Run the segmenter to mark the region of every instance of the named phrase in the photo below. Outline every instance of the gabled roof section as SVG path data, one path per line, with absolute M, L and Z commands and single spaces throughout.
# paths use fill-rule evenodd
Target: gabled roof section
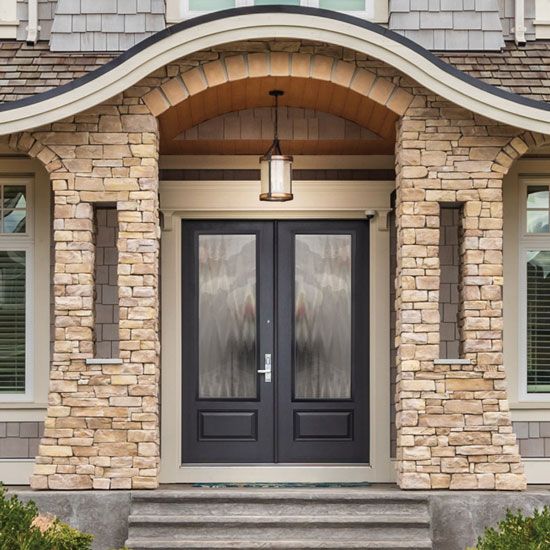
M 497 87 L 498 82 L 486 83 L 456 68 L 442 59 L 452 59 L 456 54 L 434 55 L 406 38 L 380 26 L 348 15 L 326 10 L 288 6 L 260 6 L 217 12 L 175 25 L 148 38 L 129 50 L 104 63 L 109 58 L 94 54 L 64 56 L 82 75 L 68 82 L 73 71 L 65 72 L 67 83 L 61 86 L 54 78 L 37 79 L 31 88 L 37 90 L 42 86 L 57 86 L 50 90 L 0 105 L 0 135 L 32 128 L 70 116 L 98 104 L 128 88 L 149 74 L 168 63 L 197 51 L 236 41 L 275 37 L 321 41 L 358 51 L 386 63 L 414 79 L 422 85 L 456 104 L 498 121 L 527 129 L 550 134 L 550 105 L 537 99 L 547 99 L 536 81 L 522 87 L 525 95 L 516 94 L 515 84 L 508 78 L 509 90 Z M 13 85 L 12 98 L 21 96 L 28 81 L 33 82 L 33 76 L 29 76 L 21 86 Z M 37 56 L 40 64 L 51 55 L 60 60 L 61 56 L 43 52 Z M 7 78 L 0 80 L 9 91 L 11 80 Z M 519 63 L 514 55 L 510 55 L 510 65 Z M 504 69 L 501 83 L 506 82 L 508 70 Z M 65 64 L 61 64 L 58 74 L 63 77 Z M 503 53 L 487 54 L 502 59 Z M 14 58 L 24 54 L 25 50 L 18 50 Z M 484 55 L 477 54 L 476 59 L 485 59 Z M 545 59 L 547 54 L 541 52 L 540 59 Z

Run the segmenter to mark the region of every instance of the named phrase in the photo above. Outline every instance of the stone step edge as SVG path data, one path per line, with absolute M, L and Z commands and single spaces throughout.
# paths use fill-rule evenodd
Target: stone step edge
M 302 549 L 325 548 L 334 549 L 338 548 L 377 549 L 401 549 L 430 550 L 434 547 L 432 541 L 428 539 L 401 541 L 340 541 L 329 541 L 323 542 L 308 540 L 277 540 L 273 541 L 265 540 L 259 542 L 243 540 L 222 541 L 194 540 L 136 539 L 128 539 L 125 544 L 129 549 L 140 548 L 156 548 L 160 549 L 169 548 L 217 548 L 221 549 L 226 548 L 252 549 L 257 548 Z
M 203 524 L 226 525 L 230 524 L 241 525 L 245 524 L 262 525 L 276 524 L 301 525 L 306 525 L 310 526 L 317 523 L 324 525 L 378 525 L 383 526 L 422 525 L 429 526 L 431 517 L 427 514 L 423 515 L 414 514 L 397 514 L 387 515 L 377 514 L 350 516 L 336 515 L 316 516 L 310 515 L 276 516 L 254 515 L 227 516 L 191 515 L 179 515 L 175 514 L 165 515 L 158 515 L 150 514 L 142 515 L 130 514 L 129 519 L 129 526 L 136 525 L 181 524 L 188 525 Z
M 258 491 L 218 491 L 220 490 L 194 492 L 186 491 L 176 491 L 132 492 L 132 502 L 163 502 L 205 500 L 221 500 L 225 501 L 238 500 L 296 500 L 312 502 L 321 501 L 340 501 L 357 503 L 357 501 L 377 503 L 381 502 L 394 503 L 429 503 L 429 498 L 423 495 L 408 494 L 390 495 L 386 493 L 378 494 L 356 494 L 343 492 L 339 493 L 328 493 L 324 492 L 316 493 L 292 492 L 277 489 L 272 492 Z

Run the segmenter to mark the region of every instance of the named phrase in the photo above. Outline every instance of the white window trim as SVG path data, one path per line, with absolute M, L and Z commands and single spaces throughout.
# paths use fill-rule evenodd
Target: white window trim
M 35 245 L 34 238 L 34 178 L 22 176 L 10 177 L 0 176 L 0 185 L 24 185 L 26 189 L 26 226 L 27 232 L 23 234 L 8 234 L 0 233 L 0 251 L 24 251 L 26 255 L 26 262 L 25 271 L 26 275 L 25 300 L 25 380 L 25 392 L 16 394 L 0 393 L 0 403 L 32 402 L 34 398 L 34 320 L 35 316 L 34 307 L 34 249 Z
M 535 19 L 534 23 L 536 35 L 536 39 L 546 39 L 550 38 L 550 2 L 547 0 L 536 0 L 535 11 Z
M 17 36 L 17 30 L 19 23 L 17 19 L 17 0 L 0 0 L 0 39 L 15 39 Z
M 389 0 L 364 0 L 368 9 L 361 11 L 340 12 L 360 18 L 379 23 L 387 23 L 389 14 L 388 4 Z M 191 11 L 189 8 L 189 0 L 167 0 L 167 11 L 166 15 L 168 24 L 172 24 L 208 13 L 211 13 L 207 11 Z M 319 7 L 320 0 L 300 0 L 300 6 L 305 7 Z M 254 5 L 254 0 L 235 0 L 235 7 L 245 7 Z
M 527 233 L 527 215 L 526 200 L 527 186 L 532 185 L 550 185 L 550 175 L 546 176 L 523 176 L 519 177 L 518 194 L 518 203 L 520 207 L 518 234 L 519 250 L 518 257 L 519 261 L 518 318 L 519 331 L 518 338 L 518 369 L 519 373 L 518 402 L 548 402 L 550 398 L 550 392 L 540 393 L 529 393 L 527 386 L 527 272 L 525 268 L 526 264 L 527 252 L 531 250 L 550 251 L 550 233 L 544 234 Z

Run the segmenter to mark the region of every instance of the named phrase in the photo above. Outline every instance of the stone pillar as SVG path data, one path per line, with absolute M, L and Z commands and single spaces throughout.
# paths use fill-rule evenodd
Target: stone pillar
M 398 251 L 397 259 L 396 302 L 397 388 L 396 392 L 397 426 L 397 464 L 398 484 L 405 489 L 478 489 L 523 490 L 526 483 L 509 412 L 502 358 L 502 178 L 515 156 L 504 151 L 515 130 L 485 120 L 433 97 L 418 95 L 398 125 L 396 150 Z M 439 248 L 440 206 L 443 202 L 463 204 L 461 255 L 462 262 L 461 309 L 460 315 L 462 359 L 470 359 L 472 364 L 439 364 L 439 287 L 440 283 Z
M 49 169 L 54 195 L 54 218 L 55 266 L 54 270 L 55 316 L 54 348 L 51 368 L 49 401 L 45 429 L 31 482 L 34 489 L 112 489 L 153 488 L 158 485 L 159 450 L 159 327 L 158 264 L 160 231 L 158 208 L 158 138 L 157 121 L 134 94 L 129 93 L 61 123 L 12 139 L 20 150 L 42 159 Z M 120 357 L 98 364 L 87 363 L 94 355 L 94 204 L 116 203 L 119 224 L 118 247 L 118 284 L 120 319 Z

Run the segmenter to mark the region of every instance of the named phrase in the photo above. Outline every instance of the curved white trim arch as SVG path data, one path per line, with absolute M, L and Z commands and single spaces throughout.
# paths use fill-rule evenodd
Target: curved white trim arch
M 151 73 L 169 63 L 194 52 L 235 41 L 271 38 L 302 39 L 326 42 L 360 52 L 382 61 L 406 74 L 431 91 L 466 109 L 503 123 L 537 132 L 550 134 L 550 105 L 525 98 L 483 83 L 445 64 L 430 53 L 409 41 L 376 25 L 347 16 L 309 8 L 291 9 L 286 6 L 261 10 L 256 8 L 233 10 L 197 19 L 189 24 L 172 27 L 145 41 L 121 56 L 111 68 L 101 69 L 52 93 L 46 92 L 32 98 L 7 104 L 0 111 L 0 135 L 27 130 L 63 119 L 97 105 L 132 86 Z

